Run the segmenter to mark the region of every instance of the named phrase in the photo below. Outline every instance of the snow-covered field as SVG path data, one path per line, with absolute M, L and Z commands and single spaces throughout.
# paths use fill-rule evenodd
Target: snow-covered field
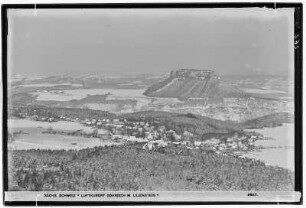
M 243 89 L 246 93 L 250 93 L 263 94 L 268 94 L 273 93 L 280 94 L 285 93 L 287 92 L 278 90 L 264 89 L 257 89 L 243 88 L 242 91 Z
M 25 149 L 78 149 L 91 148 L 97 146 L 103 146 L 116 145 L 120 144 L 109 140 L 101 140 L 97 138 L 87 138 L 70 136 L 47 134 L 34 133 L 30 134 L 18 135 L 14 142 L 8 144 L 8 149 L 20 150 Z
M 43 128 L 47 128 L 51 127 L 55 130 L 60 130 L 75 131 L 81 129 L 85 132 L 88 133 L 92 133 L 94 129 L 90 127 L 86 126 L 83 126 L 82 124 L 75 122 L 60 121 L 56 122 L 50 122 L 52 123 L 47 122 L 35 121 L 27 119 L 9 119 L 8 122 L 8 128 L 14 130 L 12 129 L 29 128 L 36 128 L 40 127 Z
M 115 112 L 117 108 L 117 105 L 113 104 L 108 104 L 98 103 L 96 104 L 90 103 L 86 104 L 84 104 L 83 107 L 86 107 L 93 110 L 99 110 L 106 111 Z
M 124 108 L 122 109 L 118 109 L 116 104 L 112 103 L 111 104 L 103 103 L 99 103 L 97 100 L 97 103 L 87 103 L 82 106 L 87 107 L 96 110 L 103 110 L 112 112 L 116 113 L 120 113 L 128 111 L 137 111 L 146 110 L 150 104 L 150 107 L 155 106 L 159 108 L 161 106 L 166 106 L 179 103 L 183 103 L 176 98 L 154 98 L 143 95 L 145 89 L 75 89 L 73 90 L 61 90 L 60 93 L 56 90 L 52 91 L 47 91 L 33 92 L 32 94 L 37 96 L 37 101 L 64 101 L 79 100 L 85 98 L 89 95 L 103 95 L 107 94 L 106 100 L 110 101 L 117 100 L 133 100 L 137 101 L 136 106 Z
M 84 85 L 80 84 L 76 84 L 72 83 L 74 84 L 68 83 L 53 84 L 49 83 L 40 83 L 38 84 L 28 84 L 20 85 L 20 87 L 47 87 L 62 86 L 68 86 L 77 87 L 81 87 Z
M 244 154 L 243 156 L 257 159 L 265 161 L 267 165 L 272 165 L 287 168 L 294 171 L 294 139 L 295 141 L 294 132 L 294 124 L 283 124 L 283 126 L 272 128 L 252 129 L 248 131 L 254 131 L 263 135 L 263 136 L 272 139 L 266 140 L 259 140 L 255 142 L 255 146 L 262 146 L 267 149 L 263 149 L 259 152 L 249 152 L 248 154 Z
M 143 95 L 144 89 L 76 89 L 72 90 L 63 90 L 63 93 L 59 94 L 56 93 L 56 91 L 40 92 L 35 92 L 31 94 L 38 95 L 37 100 L 42 101 L 54 100 L 55 101 L 62 101 L 79 100 L 84 98 L 88 95 L 101 95 L 110 94 L 108 99 L 129 99 L 144 98 L 145 96 Z
M 25 79 L 29 81 L 38 80 L 45 78 L 47 76 L 26 76 L 18 74 L 19 75 L 8 75 L 8 82 L 16 81 L 20 81 Z
M 9 119 L 8 123 L 9 131 L 10 133 L 15 132 L 22 130 L 23 133 L 14 136 L 14 141 L 9 143 L 8 146 L 9 149 L 78 149 L 89 148 L 97 146 L 114 145 L 119 144 L 109 140 L 94 138 L 90 138 L 71 136 L 62 135 L 56 134 L 43 134 L 42 132 L 51 127 L 55 130 L 65 130 L 72 131 L 81 129 L 85 132 L 92 133 L 94 129 L 90 127 L 84 126 L 78 123 L 61 121 L 52 123 L 35 121 L 24 119 Z M 98 129 L 98 134 L 104 134 L 108 131 L 103 129 Z
M 290 123 L 284 123 L 282 126 L 271 128 L 255 129 L 255 132 L 259 133 L 263 135 L 268 138 L 274 138 L 271 140 L 260 140 L 255 143 L 259 145 L 272 146 L 290 146 L 294 147 L 294 124 Z M 247 130 L 250 131 L 254 131 L 254 129 L 250 129 L 252 130 Z

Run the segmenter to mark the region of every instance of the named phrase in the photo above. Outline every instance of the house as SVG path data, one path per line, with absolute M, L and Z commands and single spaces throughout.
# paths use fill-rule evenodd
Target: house
M 145 132 L 145 138 L 149 139 L 147 140 L 152 140 L 154 138 L 152 134 L 149 132 Z
M 146 143 L 143 147 L 143 149 L 152 150 L 156 149 L 156 146 L 154 144 L 150 143 Z
M 194 145 L 197 146 L 201 146 L 202 142 L 200 141 L 194 141 Z
M 146 138 L 136 138 L 136 142 L 147 142 L 150 141 Z
M 225 150 L 226 149 L 226 145 L 223 143 L 219 145 L 218 148 L 220 150 Z
M 176 141 L 177 140 L 181 140 L 182 138 L 182 136 L 175 133 L 174 136 Z
M 230 143 L 234 141 L 234 138 L 230 138 L 232 137 L 228 138 L 227 137 L 227 142 Z
M 228 146 L 234 149 L 236 149 L 238 147 L 237 143 L 229 143 Z
M 168 146 L 168 143 L 162 140 L 155 140 L 153 141 L 147 142 L 155 145 L 157 145 L 159 147 L 164 147 Z
M 193 133 L 190 132 L 185 130 L 183 134 L 184 136 L 188 138 L 193 136 Z
M 189 141 L 183 141 L 182 144 L 185 145 L 190 145 L 192 143 Z
M 172 144 L 176 147 L 181 145 L 183 143 L 179 142 L 172 142 Z
M 98 132 L 97 132 L 99 136 L 105 136 L 109 135 L 109 132 L 107 130 L 101 129 L 97 129 Z
M 249 145 L 253 146 L 254 145 L 254 141 L 253 140 L 249 140 L 248 146 Z
M 137 138 L 134 136 L 129 136 L 125 139 L 128 141 L 135 142 L 137 141 Z
M 158 130 L 161 132 L 164 132 L 166 130 L 165 126 L 160 126 Z
M 215 138 L 213 138 L 208 140 L 207 140 L 203 142 L 203 144 L 208 145 L 216 145 L 220 143 L 220 140 Z
M 53 122 L 54 121 L 54 117 L 50 117 L 52 118 L 48 118 L 48 122 Z
M 119 139 L 123 139 L 123 136 L 121 135 L 116 134 L 112 135 L 112 137 L 113 140 Z

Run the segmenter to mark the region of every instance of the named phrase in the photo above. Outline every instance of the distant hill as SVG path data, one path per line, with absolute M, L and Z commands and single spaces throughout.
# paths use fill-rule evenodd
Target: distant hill
M 155 97 L 172 97 L 184 99 L 193 98 L 207 98 L 211 100 L 219 100 L 225 97 L 240 97 L 245 96 L 244 92 L 236 87 L 226 83 L 223 83 L 218 75 L 216 75 L 214 71 L 210 70 L 184 69 L 179 69 L 181 70 L 172 71 L 169 77 L 163 81 L 155 84 L 148 88 L 144 93 L 146 96 Z
M 225 133 L 237 131 L 241 131 L 241 126 L 233 122 L 217 120 L 202 116 L 189 113 L 187 114 L 179 114 L 167 112 L 159 111 L 144 111 L 128 114 L 123 115 L 120 117 L 130 120 L 138 120 L 140 119 L 146 121 L 153 121 L 158 122 L 175 131 L 182 134 L 184 130 L 191 132 L 199 136 L 206 133 Z
M 51 117 L 58 118 L 62 116 L 72 119 L 95 119 L 108 118 L 112 118 L 116 117 L 116 115 L 108 112 L 109 111 L 93 110 L 91 109 L 73 108 L 49 107 L 41 105 L 28 105 L 26 106 L 9 106 L 9 116 L 18 117 L 20 117 L 20 115 L 35 116 L 35 115 L 48 118 Z
M 9 95 L 8 104 L 9 105 L 13 105 L 18 106 L 27 105 L 31 103 L 35 100 L 37 96 L 33 95 L 32 95 L 29 93 L 24 93 L 20 92 L 22 93 L 14 93 L 16 94 Z
M 121 115 L 121 118 L 124 118 L 130 120 L 156 121 L 175 131 L 182 134 L 184 130 L 186 130 L 197 135 L 201 137 L 204 134 L 225 134 L 242 131 L 244 129 L 250 129 L 281 126 L 284 123 L 289 123 L 293 122 L 293 115 L 285 112 L 280 113 L 276 113 L 269 115 L 246 121 L 242 123 L 237 123 L 229 121 L 223 121 L 189 113 L 185 114 L 181 114 L 159 111 L 144 111 L 140 112 L 136 112 L 134 113 Z
M 43 79 L 30 80 L 26 80 L 27 82 L 32 84 L 37 83 L 52 83 L 56 84 L 69 83 L 79 83 L 79 80 L 78 80 L 74 78 L 69 76 L 55 75 L 56 76 L 52 76 L 41 78 Z

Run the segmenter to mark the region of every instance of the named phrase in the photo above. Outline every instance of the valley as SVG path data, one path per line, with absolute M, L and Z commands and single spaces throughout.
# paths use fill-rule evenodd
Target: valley
M 86 190 L 100 190 L 102 185 L 96 182 L 88 184 L 88 180 L 93 181 L 92 177 L 107 177 L 107 175 L 92 176 L 88 173 L 82 176 L 83 183 L 70 187 L 64 184 L 56 184 L 51 181 L 42 185 L 37 181 L 33 183 L 25 179 L 35 173 L 44 180 L 46 170 L 50 171 L 54 181 L 59 180 L 56 175 L 62 175 L 64 170 L 74 174 L 78 171 L 85 172 L 84 165 L 77 162 L 80 155 L 91 155 L 113 159 L 110 153 L 104 154 L 109 149 L 122 153 L 130 158 L 122 158 L 122 163 L 129 163 L 131 156 L 140 154 L 145 158 L 152 154 L 155 158 L 151 160 L 138 160 L 139 165 L 134 169 L 140 171 L 139 167 L 147 167 L 147 163 L 154 163 L 165 159 L 169 161 L 175 158 L 185 161 L 188 155 L 188 163 L 197 164 L 198 168 L 191 166 L 192 173 L 183 167 L 182 174 L 178 176 L 178 182 L 168 185 L 162 177 L 149 177 L 152 182 L 144 183 L 145 175 L 133 179 L 128 177 L 127 181 L 115 182 L 118 187 L 129 190 L 147 189 L 154 190 L 161 188 L 181 191 L 183 187 L 206 190 L 271 190 L 287 190 L 292 182 L 294 145 L 293 140 L 294 105 L 291 92 L 285 89 L 283 84 L 291 85 L 281 77 L 275 77 L 273 82 L 258 82 L 259 78 L 255 76 L 253 82 L 249 77 L 243 81 L 241 77 L 219 76 L 212 71 L 176 70 L 168 76 L 121 76 L 117 77 L 97 76 L 56 76 L 31 79 L 13 79 L 11 83 L 12 89 L 9 94 L 8 118 L 8 148 L 11 159 L 12 176 L 10 184 L 11 190 Z M 229 171 L 226 177 L 237 174 L 237 164 L 243 165 L 247 172 L 256 167 L 261 169 L 253 179 L 257 180 L 270 171 L 278 172 L 277 178 L 282 178 L 284 184 L 273 184 L 269 187 L 265 185 L 243 184 L 243 177 L 235 184 L 229 179 L 218 179 L 211 176 L 216 172 L 206 171 L 208 181 L 197 178 L 195 172 L 201 169 L 207 170 L 199 160 L 199 155 L 206 156 L 216 162 L 229 161 L 228 169 L 222 166 L 214 171 Z M 59 164 L 54 157 L 51 162 L 47 159 L 52 151 L 60 157 L 73 157 L 73 166 L 65 162 Z M 120 168 L 118 174 L 111 172 L 112 177 L 122 177 Z M 24 156 L 30 158 L 30 162 L 22 165 Z M 44 155 L 39 161 L 33 159 L 36 155 Z M 67 182 L 76 178 L 65 178 Z M 217 181 L 222 181 L 222 187 Z M 196 73 L 203 73 L 199 77 Z M 186 156 L 179 156 L 182 152 Z M 23 169 L 16 169 L 17 165 Z M 118 190 L 113 186 L 112 190 Z

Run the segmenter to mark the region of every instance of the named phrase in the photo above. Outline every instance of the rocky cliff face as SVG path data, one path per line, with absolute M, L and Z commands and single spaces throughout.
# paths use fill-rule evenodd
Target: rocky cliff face
M 173 97 L 182 99 L 203 98 L 217 100 L 221 99 L 225 97 L 239 97 L 244 95 L 243 91 L 235 87 L 222 82 L 219 76 L 215 74 L 215 72 L 211 70 L 182 69 L 178 70 L 172 71 L 167 79 L 161 82 L 155 84 L 150 87 L 146 90 L 144 94 L 148 96 L 155 97 Z

